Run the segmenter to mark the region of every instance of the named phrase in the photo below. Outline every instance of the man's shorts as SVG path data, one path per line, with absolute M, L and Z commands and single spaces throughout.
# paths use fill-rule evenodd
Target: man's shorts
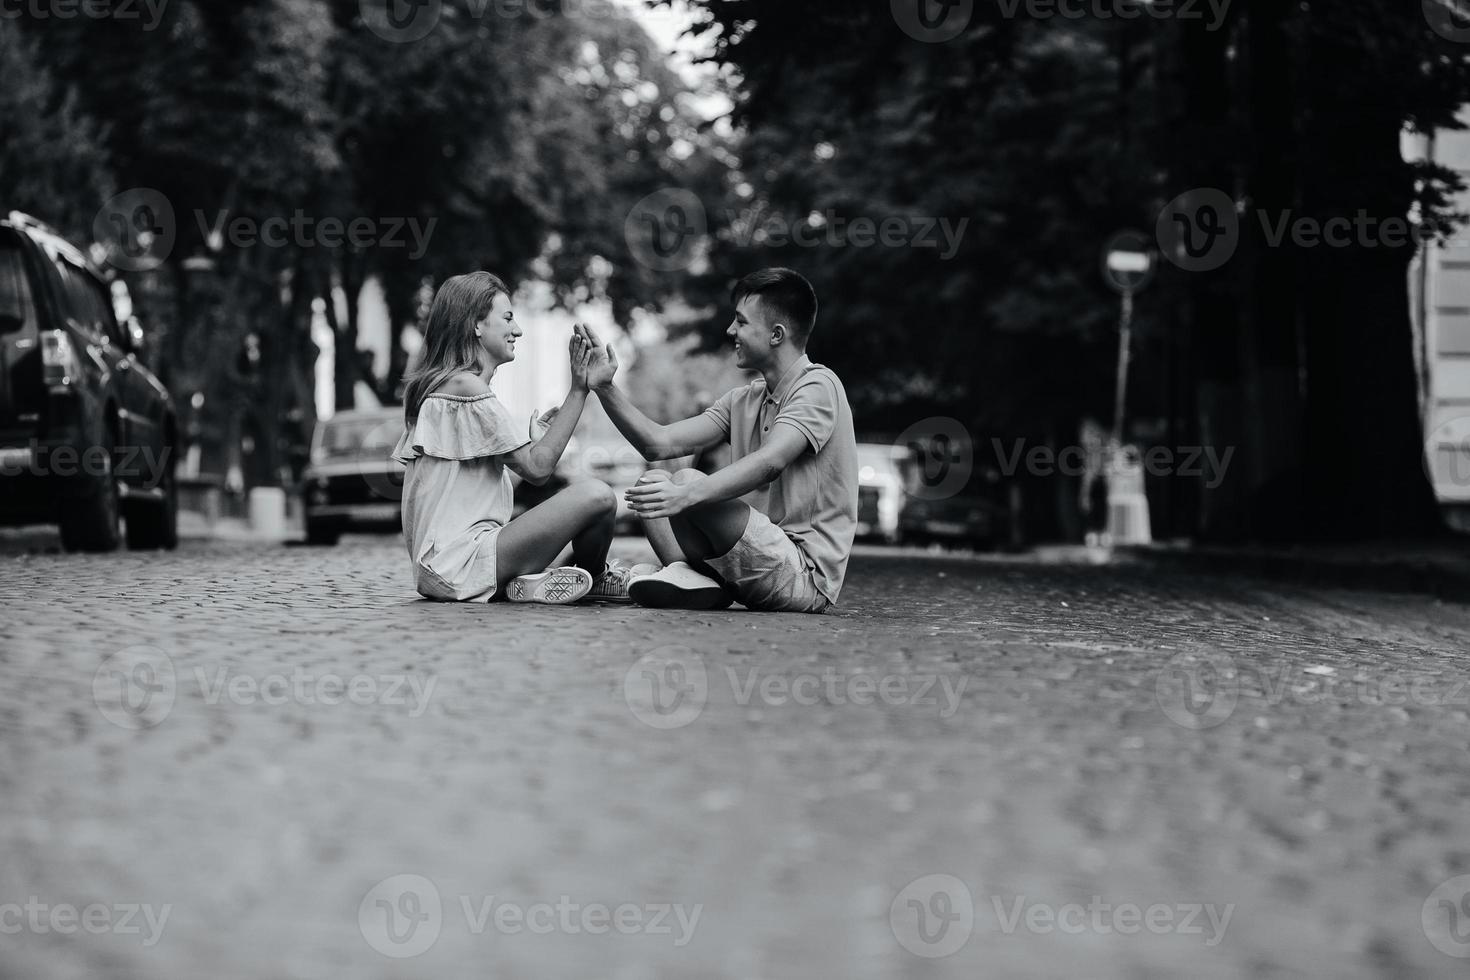
M 831 604 L 817 588 L 799 546 L 763 513 L 752 507 L 745 532 L 737 543 L 724 556 L 708 559 L 707 563 L 735 592 L 741 604 L 757 610 L 814 613 L 823 613 Z

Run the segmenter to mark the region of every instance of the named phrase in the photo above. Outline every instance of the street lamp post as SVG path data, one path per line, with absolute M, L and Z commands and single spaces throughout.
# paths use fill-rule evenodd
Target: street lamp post
M 1124 231 L 1112 236 L 1104 250 L 1104 276 L 1109 285 L 1122 296 L 1119 324 L 1119 351 L 1117 364 L 1112 441 L 1119 446 L 1123 443 L 1126 396 L 1131 355 L 1131 342 L 1134 295 L 1145 287 L 1151 279 L 1154 271 L 1154 256 L 1148 240 L 1140 231 Z
M 1121 297 L 1119 324 L 1119 348 L 1115 380 L 1114 414 L 1108 466 L 1108 529 L 1111 540 L 1126 544 L 1147 544 L 1152 539 L 1147 501 L 1141 467 L 1124 449 L 1126 399 L 1130 364 L 1134 296 L 1149 283 L 1155 268 L 1155 257 L 1149 239 L 1138 231 L 1123 231 L 1114 235 L 1103 249 L 1103 277 Z

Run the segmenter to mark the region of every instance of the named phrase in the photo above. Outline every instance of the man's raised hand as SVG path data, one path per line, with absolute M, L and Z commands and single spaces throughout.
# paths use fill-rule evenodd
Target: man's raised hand
M 612 385 L 619 365 L 615 351 L 612 344 L 603 344 L 595 332 L 588 326 L 583 324 L 574 329 L 579 332 L 590 352 L 590 357 L 587 381 L 589 388 L 593 390 L 604 389 Z

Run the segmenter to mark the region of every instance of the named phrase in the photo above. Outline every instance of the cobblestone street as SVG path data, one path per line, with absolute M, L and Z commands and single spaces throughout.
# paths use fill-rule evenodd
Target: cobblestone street
M 0 549 L 5 598 L 0 660 L 0 978 L 398 977 L 823 978 L 934 977 L 1464 977 L 1469 963 L 1470 811 L 1470 608 L 1419 596 L 1313 589 L 1139 566 L 1083 567 L 861 551 L 834 614 L 678 613 L 608 605 L 565 608 L 432 604 L 414 596 L 398 538 L 353 537 L 330 549 L 189 541 L 175 554 L 60 555 L 13 538 Z

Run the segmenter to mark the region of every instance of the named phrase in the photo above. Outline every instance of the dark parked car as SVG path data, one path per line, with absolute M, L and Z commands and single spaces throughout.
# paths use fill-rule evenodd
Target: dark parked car
M 335 544 L 345 530 L 396 531 L 401 525 L 401 501 L 405 467 L 390 457 L 404 431 L 402 407 L 380 409 L 344 411 L 318 423 L 313 439 L 310 462 L 303 480 L 305 492 L 305 524 L 308 541 L 314 544 Z
M 108 551 L 117 548 L 125 536 L 129 548 L 173 548 L 177 545 L 176 412 L 167 390 L 138 357 L 142 332 L 118 322 L 107 280 L 82 252 L 44 224 L 16 211 L 0 222 L 0 524 L 56 523 L 67 550 Z
M 944 439 L 913 445 L 900 465 L 907 495 L 897 523 L 902 542 L 919 545 L 944 544 L 990 551 L 1010 538 L 1011 518 L 1007 486 L 996 463 L 975 452 L 974 443 L 957 444 Z
M 402 406 L 374 409 L 343 411 L 318 423 L 312 441 L 310 461 L 303 478 L 306 535 L 309 544 L 334 545 L 346 531 L 396 532 L 402 528 L 401 504 L 406 467 L 390 457 L 404 431 Z M 514 477 L 514 516 L 540 504 L 568 485 L 566 476 L 559 472 L 540 487 Z

